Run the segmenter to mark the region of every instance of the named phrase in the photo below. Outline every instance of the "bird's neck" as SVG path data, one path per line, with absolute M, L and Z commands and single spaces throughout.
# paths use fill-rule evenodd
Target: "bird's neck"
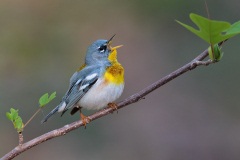
M 117 63 L 118 63 L 117 58 L 117 52 L 118 51 L 114 50 L 109 54 L 108 59 L 112 64 Z
M 121 85 L 124 81 L 124 69 L 121 64 L 117 61 L 117 51 L 115 50 L 113 50 L 110 54 L 108 58 L 109 62 L 110 60 L 111 66 L 110 66 L 106 68 L 106 73 L 104 75 L 105 79 L 108 81 L 117 85 Z

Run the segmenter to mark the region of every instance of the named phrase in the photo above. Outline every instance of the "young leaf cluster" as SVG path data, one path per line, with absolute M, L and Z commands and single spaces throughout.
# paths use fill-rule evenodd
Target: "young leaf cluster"
M 218 61 L 222 58 L 223 54 L 220 47 L 219 47 L 218 43 L 223 42 L 235 36 L 240 33 L 240 21 L 237 22 L 231 25 L 229 22 L 222 21 L 212 20 L 209 19 L 193 13 L 190 13 L 190 18 L 193 22 L 199 28 L 197 29 L 196 29 L 190 26 L 179 21 L 177 21 L 178 23 L 199 37 L 205 41 L 210 44 L 211 51 L 210 49 L 209 55 L 210 59 L 214 61 Z
M 12 121 L 13 124 L 15 129 L 16 129 L 18 133 L 21 133 L 23 131 L 24 125 L 22 121 L 22 119 L 18 114 L 18 110 L 16 110 L 12 108 L 11 107 L 10 112 L 7 112 L 6 115 L 9 120 Z
M 47 93 L 40 97 L 39 102 L 40 108 L 42 108 L 46 105 L 56 97 L 56 92 L 53 92 L 49 97 L 49 94 Z
M 54 92 L 50 95 L 50 97 L 48 93 L 45 94 L 40 97 L 39 102 L 39 107 L 40 107 L 26 123 L 24 126 L 22 119 L 18 114 L 18 110 L 11 108 L 9 113 L 8 111 L 6 114 L 6 115 L 9 120 L 12 121 L 13 124 L 15 129 L 16 129 L 18 133 L 22 133 L 23 130 L 27 125 L 35 116 L 40 110 L 42 108 L 48 104 L 50 102 L 56 97 L 56 92 Z

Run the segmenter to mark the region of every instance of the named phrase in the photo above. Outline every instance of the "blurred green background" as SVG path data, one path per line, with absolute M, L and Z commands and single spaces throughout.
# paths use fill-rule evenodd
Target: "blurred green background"
M 61 119 L 59 114 L 55 116 L 45 124 L 41 125 L 40 121 L 50 110 L 58 104 L 67 89 L 70 76 L 83 62 L 86 49 L 92 42 L 98 39 L 107 39 L 116 34 L 113 45 L 124 45 L 119 51 L 119 60 L 125 68 L 126 86 L 120 101 L 124 99 L 188 62 L 208 47 L 208 45 L 175 22 L 175 19 L 190 24 L 189 13 L 193 12 L 207 17 L 204 1 L 169 0 L 91 0 L 87 1 L 77 0 L 45 0 L 39 1 L 33 0 L 0 0 L 0 132 L 0 157 L 15 147 L 18 143 L 18 136 L 11 123 L 6 118 L 5 113 L 12 107 L 18 109 L 25 123 L 37 109 L 39 96 L 47 92 L 57 91 L 57 98 L 36 117 L 24 131 L 24 140 L 27 141 L 42 134 L 79 119 L 78 115 L 70 116 L 68 111 Z M 19 160 L 28 159 L 40 160 L 44 159 L 59 160 L 65 159 L 106 160 L 110 159 L 119 160 L 128 159 L 135 160 L 176 160 L 237 160 L 240 156 L 240 104 L 239 100 L 240 90 L 239 84 L 240 78 L 239 64 L 240 36 L 228 40 L 223 49 L 225 53 L 222 62 L 206 67 L 200 67 L 176 79 L 152 93 L 142 100 L 106 117 L 102 118 L 87 125 L 87 129 L 78 129 L 64 136 L 46 142 L 22 154 L 15 159 Z M 240 19 L 239 13 L 240 3 L 236 0 L 207 0 L 211 18 L 228 21 L 232 23 Z M 83 111 L 89 115 L 93 112 Z

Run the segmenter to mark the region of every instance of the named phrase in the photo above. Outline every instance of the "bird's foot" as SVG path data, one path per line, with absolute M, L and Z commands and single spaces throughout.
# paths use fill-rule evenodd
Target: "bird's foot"
M 108 103 L 108 107 L 113 109 L 114 112 L 116 110 L 118 114 L 118 110 L 117 105 L 116 103 Z
M 80 112 L 80 116 L 85 129 L 86 129 L 86 125 L 91 121 L 90 118 L 81 113 Z

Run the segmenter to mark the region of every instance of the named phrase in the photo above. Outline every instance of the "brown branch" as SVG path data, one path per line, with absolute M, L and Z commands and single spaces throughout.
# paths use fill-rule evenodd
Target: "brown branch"
M 23 143 L 23 136 L 22 132 L 17 133 L 19 134 L 19 145 L 20 147 Z
M 201 61 L 208 56 L 208 50 L 206 50 L 203 52 L 190 62 L 178 69 L 166 76 L 145 88 L 139 92 L 134 94 L 131 96 L 122 101 L 117 104 L 117 109 L 119 109 L 136 102 L 142 99 L 147 95 L 153 91 L 167 83 L 186 72 L 194 69 L 198 66 L 211 64 L 210 60 L 205 62 Z M 12 159 L 23 152 L 28 150 L 29 149 L 46 141 L 63 135 L 80 127 L 84 125 L 83 124 L 82 121 L 77 121 L 66 125 L 61 128 L 51 131 L 33 139 L 23 144 L 16 147 L 11 151 L 2 157 L 0 160 L 8 160 Z M 92 121 L 99 118 L 107 115 L 113 112 L 115 110 L 112 108 L 106 108 L 104 109 L 99 111 L 89 116 L 88 118 Z

